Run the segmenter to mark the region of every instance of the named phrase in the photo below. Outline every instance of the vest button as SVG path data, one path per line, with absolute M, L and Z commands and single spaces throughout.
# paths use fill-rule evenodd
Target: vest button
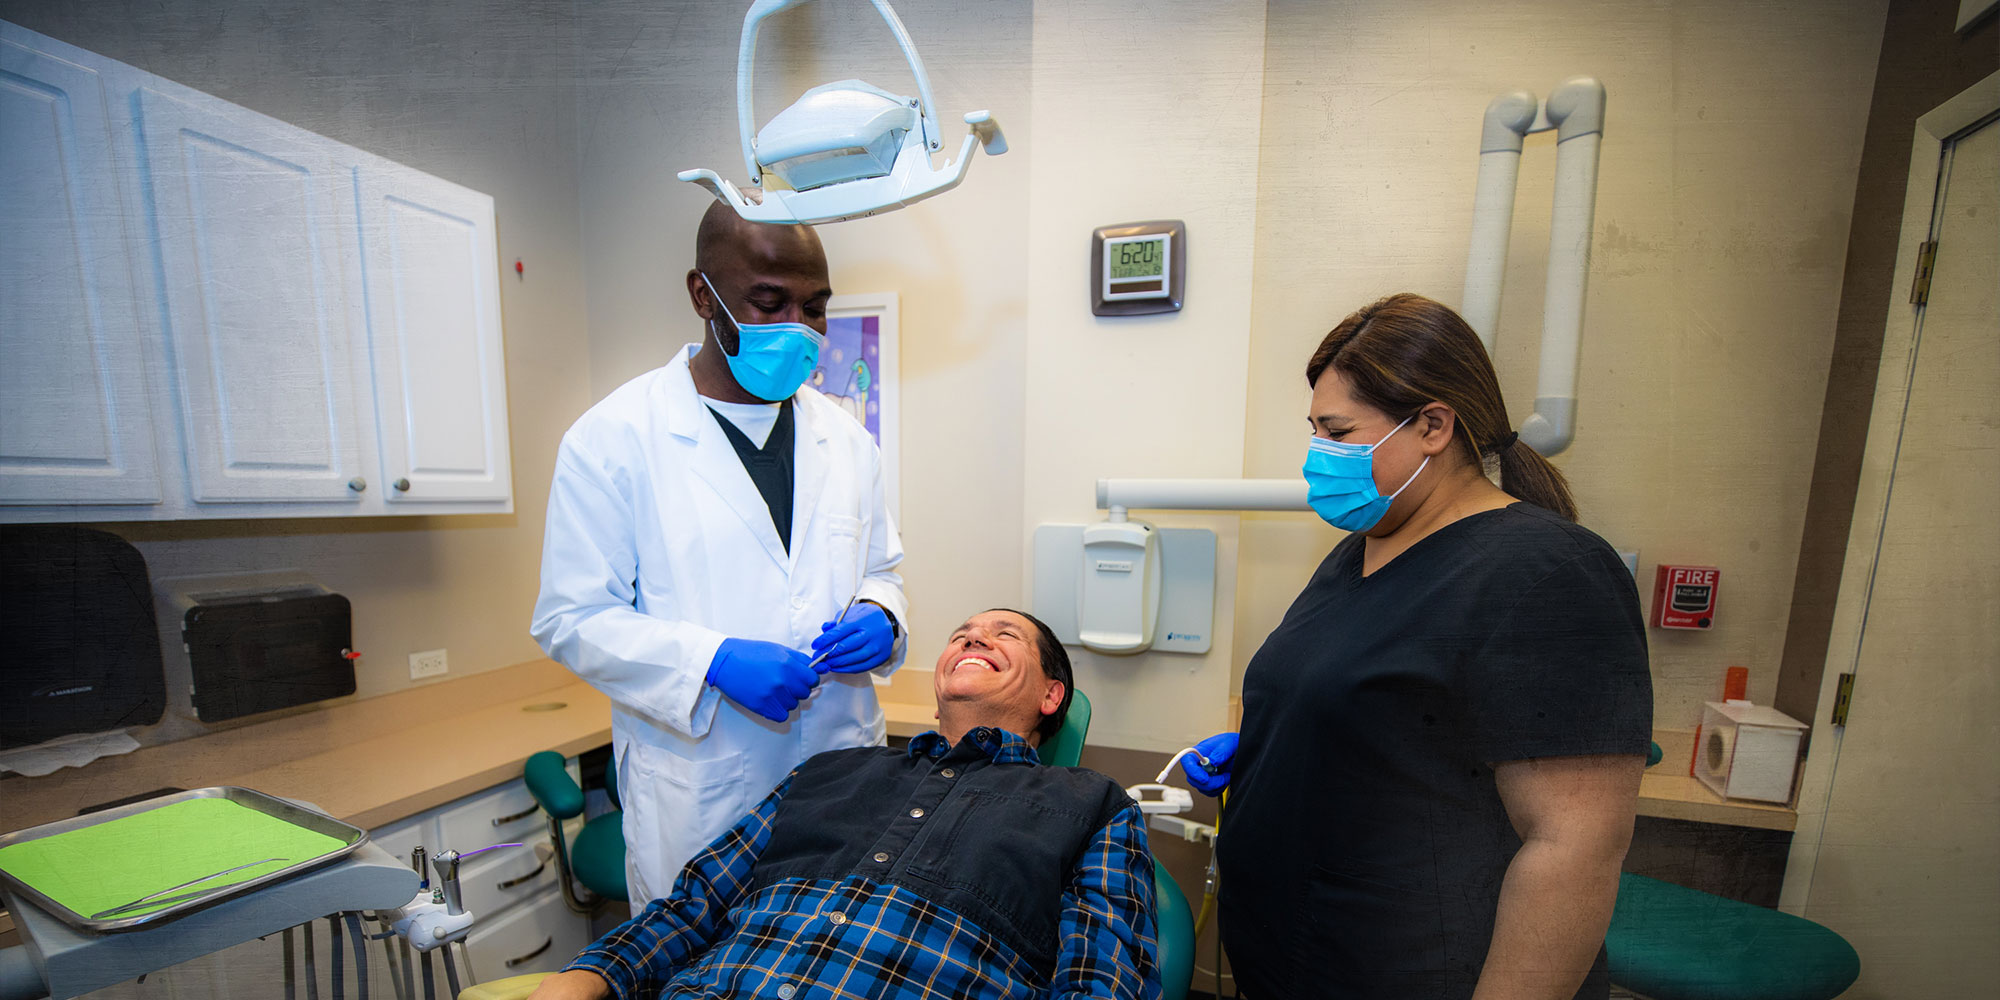
M 920 807 L 916 808 L 912 808 L 909 812 L 909 816 L 914 819 L 921 819 L 925 814 L 925 810 Z
M 890 859 L 890 855 L 886 852 L 878 852 L 873 856 L 873 860 L 877 863 L 887 863 Z
M 948 778 L 954 778 L 956 773 L 954 769 L 947 767 L 940 772 L 943 777 Z

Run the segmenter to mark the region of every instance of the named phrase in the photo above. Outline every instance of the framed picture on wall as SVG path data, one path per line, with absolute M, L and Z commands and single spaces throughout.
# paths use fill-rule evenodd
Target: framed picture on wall
M 808 383 L 866 427 L 881 449 L 888 508 L 900 522 L 898 296 L 891 292 L 836 295 L 828 300 L 827 323 L 828 342 Z

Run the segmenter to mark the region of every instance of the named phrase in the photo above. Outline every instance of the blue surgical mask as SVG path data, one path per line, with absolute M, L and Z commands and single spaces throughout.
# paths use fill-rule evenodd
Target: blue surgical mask
M 760 324 L 744 324 L 737 322 L 703 272 L 701 278 L 738 334 L 738 350 L 733 356 L 724 351 L 725 360 L 737 384 L 753 396 L 772 402 L 784 400 L 796 393 L 816 367 L 825 336 L 804 323 L 791 322 Z
M 1410 421 L 1411 416 L 1372 446 L 1340 442 L 1316 436 L 1310 438 L 1303 473 L 1308 485 L 1308 503 L 1329 524 L 1350 532 L 1362 532 L 1373 528 L 1385 514 L 1394 500 L 1427 467 L 1429 456 L 1404 484 L 1388 496 L 1381 496 L 1375 482 L 1372 465 L 1373 452 Z

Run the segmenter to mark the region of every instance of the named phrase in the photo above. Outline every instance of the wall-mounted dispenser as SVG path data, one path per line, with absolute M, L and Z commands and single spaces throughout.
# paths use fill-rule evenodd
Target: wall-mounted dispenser
M 1045 524 L 1036 528 L 1034 614 L 1050 626 L 1061 641 L 1103 653 L 1122 655 L 1149 651 L 1204 653 L 1210 649 L 1214 598 L 1215 536 L 1211 530 L 1164 528 L 1126 518 L 1122 509 L 1105 521 L 1090 525 Z
M 356 692 L 350 601 L 297 570 L 162 578 L 154 582 L 159 605 L 167 611 L 178 640 L 168 647 L 166 661 L 170 700 L 176 712 L 206 724 L 350 695 Z
M 1161 566 L 1157 531 L 1145 521 L 1106 521 L 1085 527 L 1082 534 L 1082 571 L 1077 609 L 1079 641 L 1087 648 L 1104 653 L 1124 654 L 1142 651 L 1152 646 L 1160 596 Z

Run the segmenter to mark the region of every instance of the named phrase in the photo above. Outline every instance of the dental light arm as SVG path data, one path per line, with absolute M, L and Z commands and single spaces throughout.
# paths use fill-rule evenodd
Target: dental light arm
M 963 179 L 976 148 L 998 156 L 1009 148 L 999 127 L 987 110 L 964 115 L 969 130 L 955 161 L 938 170 L 929 157 L 944 146 L 929 77 L 904 25 L 886 0 L 870 0 L 889 27 L 916 78 L 918 98 L 899 97 L 854 79 L 815 87 L 757 132 L 752 89 L 757 35 L 764 19 L 808 0 L 756 0 L 746 14 L 739 52 L 737 91 L 739 129 L 745 163 L 752 184 L 763 189 L 757 201 L 710 169 L 680 171 L 678 179 L 700 185 L 751 222 L 817 224 L 881 214 L 952 189 Z
M 1554 129 L 1557 133 L 1557 160 L 1544 307 L 1544 327 L 1535 411 L 1520 427 L 1521 439 L 1546 457 L 1566 449 L 1574 439 L 1577 379 L 1600 146 L 1606 106 L 1605 88 L 1594 78 L 1581 77 L 1562 83 L 1543 106 L 1526 90 L 1501 94 L 1488 105 L 1483 123 L 1473 225 L 1461 313 L 1491 352 L 1495 342 L 1519 164 L 1525 135 Z

